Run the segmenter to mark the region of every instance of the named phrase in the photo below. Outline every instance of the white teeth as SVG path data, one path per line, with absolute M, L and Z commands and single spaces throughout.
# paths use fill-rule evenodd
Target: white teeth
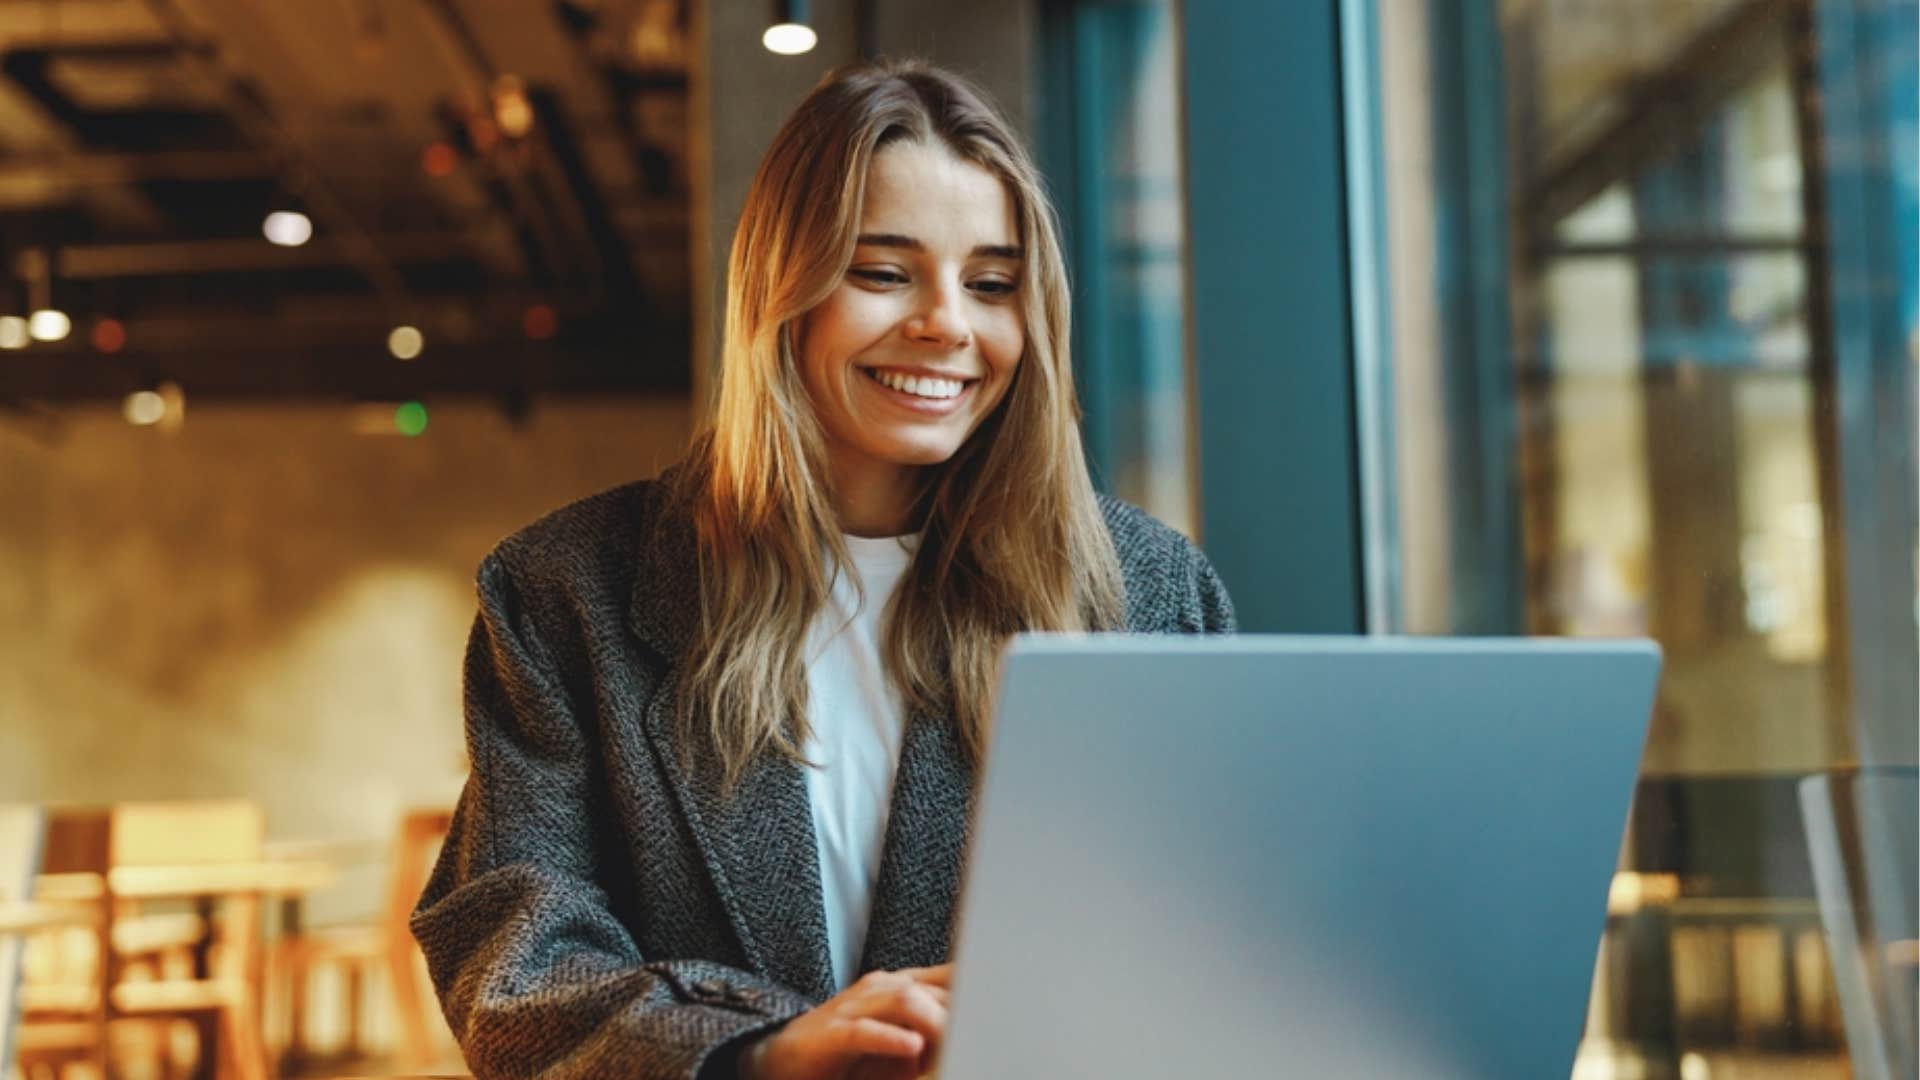
M 886 386 L 915 396 L 933 399 L 948 399 L 957 396 L 964 389 L 964 383 L 956 380 L 927 376 L 912 376 L 886 371 L 867 369 L 871 376 Z

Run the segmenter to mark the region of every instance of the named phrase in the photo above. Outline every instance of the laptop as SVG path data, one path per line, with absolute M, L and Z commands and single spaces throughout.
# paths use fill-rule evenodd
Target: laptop
M 951 1019 L 938 1074 L 944 1079 L 1216 1077 L 1398 1077 L 1536 1080 L 1570 1075 L 1660 664 L 1653 643 L 1543 640 L 1059 635 L 1016 638 L 1005 663 L 995 734 L 985 770 L 957 933 Z

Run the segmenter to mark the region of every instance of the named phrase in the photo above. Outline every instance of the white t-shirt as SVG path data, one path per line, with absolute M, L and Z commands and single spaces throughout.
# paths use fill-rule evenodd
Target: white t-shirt
M 845 988 L 857 976 L 886 830 L 893 781 L 904 736 L 905 716 L 902 698 L 885 676 L 882 661 L 882 622 L 887 604 L 910 562 L 916 537 L 869 538 L 844 536 L 852 564 L 835 575 L 830 596 L 810 627 L 807 643 L 810 739 L 803 753 L 820 768 L 805 769 L 816 843 L 833 976 L 837 988 Z M 864 603 L 855 587 L 854 574 L 865 587 Z

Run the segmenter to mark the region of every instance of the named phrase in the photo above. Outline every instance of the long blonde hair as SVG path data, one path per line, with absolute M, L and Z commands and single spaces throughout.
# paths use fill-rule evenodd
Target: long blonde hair
M 698 536 L 701 608 L 681 697 L 683 733 L 712 740 L 730 789 L 756 754 L 769 747 L 798 761 L 809 736 L 804 644 L 810 622 L 829 597 L 832 567 L 847 557 L 832 497 L 824 436 L 796 368 L 792 330 L 842 280 L 854 253 L 870 164 L 878 149 L 899 139 L 934 143 L 1001 178 L 1010 194 L 1024 252 L 1019 288 L 1027 345 L 1005 398 L 946 464 L 927 467 L 914 509 L 922 539 L 885 616 L 884 664 L 911 713 L 950 713 L 974 761 L 984 754 L 1001 648 L 1018 631 L 1111 629 L 1123 618 L 1123 588 L 1117 559 L 1084 463 L 1071 372 L 1068 287 L 1052 210 L 1034 166 L 1004 120 L 961 78 L 921 62 L 881 62 L 842 68 L 816 87 L 780 128 L 752 181 L 731 251 L 719 397 L 710 433 L 695 444 L 694 467 L 684 471 Z

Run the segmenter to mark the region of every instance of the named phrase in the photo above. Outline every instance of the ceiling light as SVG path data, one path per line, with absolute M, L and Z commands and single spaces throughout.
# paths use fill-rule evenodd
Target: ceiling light
M 45 342 L 56 342 L 65 339 L 72 331 L 72 320 L 56 305 L 53 287 L 56 251 L 50 246 L 44 249 L 29 249 L 21 255 L 22 273 L 26 280 L 27 309 L 31 312 L 25 322 L 30 339 Z
M 805 0 L 775 0 L 773 20 L 763 34 L 763 45 L 771 52 L 782 55 L 799 55 L 811 51 L 817 43 L 817 35 L 810 25 L 810 3 Z
M 263 234 L 268 241 L 278 246 L 297 247 L 307 243 L 313 232 L 311 220 L 303 213 L 295 211 L 275 211 L 267 215 L 263 223 Z
M 157 392 L 150 390 L 143 390 L 128 395 L 124 401 L 123 414 L 128 423 L 138 426 L 150 426 L 158 423 L 166 416 L 166 404 L 164 398 Z
M 111 354 L 119 352 L 127 344 L 127 334 L 124 324 L 113 318 L 103 318 L 94 324 L 91 334 L 91 341 L 95 349 L 102 353 Z
M 403 325 L 395 328 L 390 332 L 387 343 L 390 352 L 397 360 L 408 361 L 415 359 L 422 353 L 424 346 L 424 337 L 420 330 L 412 326 Z
M 535 113 L 525 91 L 524 83 L 517 76 L 503 75 L 496 82 L 493 89 L 494 120 L 502 133 L 511 138 L 521 138 L 530 133 L 535 123 Z
M 47 309 L 36 310 L 28 319 L 29 335 L 36 340 L 46 342 L 53 342 L 65 339 L 71 331 L 71 319 L 67 314 L 56 309 Z
M 768 27 L 763 34 L 763 46 L 771 52 L 782 55 L 799 55 L 811 51 L 817 43 L 817 35 L 809 26 L 796 23 L 779 23 Z

